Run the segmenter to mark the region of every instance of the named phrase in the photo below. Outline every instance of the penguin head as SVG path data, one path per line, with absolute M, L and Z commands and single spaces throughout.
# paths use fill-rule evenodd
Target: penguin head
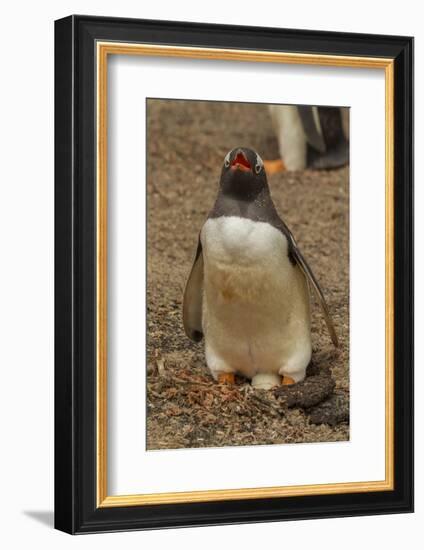
M 240 200 L 254 200 L 261 191 L 268 189 L 267 179 L 262 159 L 257 152 L 251 149 L 242 147 L 237 147 L 228 152 L 224 160 L 221 175 L 220 185 L 221 191 L 225 194 L 233 196 Z

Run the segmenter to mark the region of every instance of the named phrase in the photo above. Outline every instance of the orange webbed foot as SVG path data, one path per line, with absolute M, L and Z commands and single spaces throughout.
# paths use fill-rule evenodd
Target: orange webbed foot
M 235 377 L 234 373 L 224 373 L 224 372 L 218 374 L 218 383 L 223 384 L 234 384 L 235 382 Z
M 295 382 L 291 377 L 287 376 L 283 376 L 282 379 L 281 384 L 284 385 L 291 385 L 295 384 Z

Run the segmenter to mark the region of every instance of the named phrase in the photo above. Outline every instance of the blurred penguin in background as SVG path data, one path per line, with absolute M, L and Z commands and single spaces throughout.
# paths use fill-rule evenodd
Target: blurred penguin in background
M 303 170 L 307 168 L 314 169 L 331 169 L 345 166 L 349 161 L 349 107 L 326 107 L 282 105 L 270 105 L 269 109 L 278 142 L 280 158 L 276 160 L 268 160 L 264 162 L 268 175 L 286 170 L 291 171 Z

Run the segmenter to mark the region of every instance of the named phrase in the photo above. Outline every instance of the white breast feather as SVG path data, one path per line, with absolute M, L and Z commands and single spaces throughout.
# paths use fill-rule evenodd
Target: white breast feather
M 204 262 L 203 328 L 205 336 L 207 362 L 213 374 L 220 372 L 240 372 L 249 377 L 261 372 L 270 373 L 286 373 L 284 369 L 300 369 L 292 366 L 293 360 L 297 364 L 301 355 L 302 370 L 306 369 L 305 361 L 310 362 L 309 296 L 306 282 L 299 269 L 291 264 L 288 254 L 287 238 L 278 230 L 267 223 L 232 216 L 209 219 L 203 227 L 201 234 Z

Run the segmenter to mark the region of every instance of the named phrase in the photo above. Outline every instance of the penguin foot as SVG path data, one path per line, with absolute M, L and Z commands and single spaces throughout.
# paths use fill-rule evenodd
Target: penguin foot
M 223 384 L 234 384 L 235 382 L 235 377 L 234 373 L 230 373 L 222 372 L 223 373 L 219 373 L 217 377 L 218 383 Z
M 284 385 L 291 385 L 295 384 L 295 382 L 292 377 L 287 376 L 283 376 L 282 379 L 281 384 Z
M 279 159 L 275 160 L 264 160 L 264 165 L 267 175 L 271 175 L 285 171 L 287 169 L 282 159 Z
M 252 387 L 256 389 L 269 390 L 274 387 L 279 386 L 280 382 L 280 376 L 275 374 L 257 374 L 252 378 L 251 383 Z

